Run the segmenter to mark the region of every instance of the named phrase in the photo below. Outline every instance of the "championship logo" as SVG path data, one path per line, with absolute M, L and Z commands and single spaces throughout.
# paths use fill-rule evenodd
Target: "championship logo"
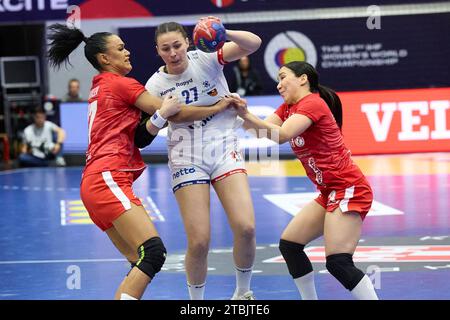
M 296 31 L 287 31 L 277 35 L 270 41 L 265 50 L 264 59 L 265 66 L 268 73 L 274 81 L 278 82 L 277 77 L 279 69 L 284 64 L 294 61 L 306 61 L 315 67 L 318 59 L 316 49 L 312 41 L 308 37 L 301 33 Z

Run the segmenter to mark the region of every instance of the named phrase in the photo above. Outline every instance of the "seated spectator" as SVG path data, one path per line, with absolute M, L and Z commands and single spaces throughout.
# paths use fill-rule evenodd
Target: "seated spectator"
M 81 102 L 85 101 L 81 98 L 79 91 L 80 93 L 80 83 L 78 79 L 71 79 L 68 84 L 68 92 L 65 97 L 64 96 L 63 102 Z
M 237 92 L 241 97 L 246 96 L 258 95 L 262 92 L 262 87 L 261 82 L 259 76 L 256 71 L 252 69 L 248 56 L 244 56 L 239 60 L 238 64 L 234 66 L 233 70 L 234 74 L 234 79 L 231 79 L 230 84 L 230 88 L 231 92 Z
M 65 166 L 65 161 L 62 155 L 62 144 L 65 139 L 65 131 L 54 123 L 46 120 L 46 115 L 43 109 L 39 107 L 34 112 L 33 117 L 34 123 L 26 127 L 23 134 L 23 144 L 21 147 L 21 153 L 19 156 L 19 165 L 23 167 L 33 167 L 48 166 L 53 162 L 58 166 Z

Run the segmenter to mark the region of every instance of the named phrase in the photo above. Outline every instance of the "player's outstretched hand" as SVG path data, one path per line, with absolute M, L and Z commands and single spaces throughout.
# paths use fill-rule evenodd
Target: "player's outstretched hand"
M 177 113 L 181 110 L 181 104 L 177 98 L 178 97 L 172 96 L 165 96 L 163 100 L 161 108 L 159 112 L 162 117 L 166 119 L 173 115 Z
M 247 101 L 244 99 L 243 99 L 237 94 L 232 93 L 230 97 L 231 97 L 232 101 L 232 104 L 235 109 L 240 117 L 243 117 L 249 112 L 247 106 Z

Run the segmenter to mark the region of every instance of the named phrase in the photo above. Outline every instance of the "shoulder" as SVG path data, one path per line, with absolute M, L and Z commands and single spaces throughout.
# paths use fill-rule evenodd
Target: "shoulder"
M 199 50 L 195 50 L 193 51 L 189 51 L 188 53 L 188 57 L 190 61 L 190 63 L 193 63 L 197 68 L 200 67 L 209 67 L 214 66 L 214 64 L 217 60 L 217 65 L 218 63 L 217 53 L 206 53 Z
M 27 134 L 33 133 L 32 132 L 33 128 L 33 124 L 30 124 L 32 125 L 28 125 L 24 130 L 24 133 Z
M 122 86 L 137 85 L 141 85 L 137 80 L 131 77 L 121 76 L 117 76 L 119 77 L 113 78 L 112 84 L 118 86 Z
M 147 86 L 149 84 L 154 84 L 158 82 L 156 81 L 160 81 L 165 79 L 164 75 L 164 71 L 163 70 L 164 66 L 161 66 L 156 72 L 152 74 L 152 75 L 147 81 L 145 86 Z
M 145 90 L 144 86 L 135 79 L 130 77 L 120 76 L 113 78 L 110 83 L 110 88 L 112 95 L 117 96 L 123 97 L 124 96 L 129 96 L 130 94 L 134 94 L 137 91 L 141 91 Z
M 56 124 L 50 121 L 46 120 L 44 124 L 44 127 L 47 129 L 52 130 L 56 130 L 54 129 L 59 128 Z
M 275 115 L 276 113 L 280 118 L 281 119 L 284 121 L 285 119 L 285 114 L 286 110 L 288 107 L 289 106 L 285 103 L 281 104 L 275 111 Z
M 165 77 L 165 73 L 161 70 L 159 70 L 153 74 L 147 81 L 145 85 L 145 89 L 150 92 L 154 92 L 158 91 L 158 89 L 164 86 L 169 80 Z
M 312 94 L 302 99 L 293 106 L 293 113 L 296 113 L 304 115 L 311 119 L 312 121 L 316 122 L 323 116 L 329 113 L 330 111 L 325 102 L 318 94 Z
M 296 107 L 299 108 L 308 109 L 312 109 L 318 111 L 324 108 L 328 110 L 327 105 L 325 101 L 317 94 L 310 94 L 310 95 L 304 98 L 297 103 Z

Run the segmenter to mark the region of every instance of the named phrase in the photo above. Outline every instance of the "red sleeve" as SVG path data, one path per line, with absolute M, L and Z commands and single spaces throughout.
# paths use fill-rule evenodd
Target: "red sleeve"
M 278 107 L 274 113 L 279 116 L 282 121 L 284 122 L 286 119 L 285 120 L 286 111 L 286 107 L 287 107 L 285 103 L 282 104 L 282 105 Z
M 228 63 L 228 62 L 224 60 L 223 53 L 223 48 L 220 48 L 217 52 L 218 62 L 222 65 L 224 65 Z
M 145 91 L 145 87 L 133 78 L 125 77 L 120 77 L 115 80 L 111 86 L 112 91 L 114 96 L 130 105 L 134 105 L 138 97 Z
M 328 110 L 328 108 L 326 104 L 319 100 L 313 99 L 315 100 L 310 100 L 299 103 L 296 108 L 295 113 L 307 116 L 309 118 L 314 122 L 318 122 L 320 118 L 326 115 Z

